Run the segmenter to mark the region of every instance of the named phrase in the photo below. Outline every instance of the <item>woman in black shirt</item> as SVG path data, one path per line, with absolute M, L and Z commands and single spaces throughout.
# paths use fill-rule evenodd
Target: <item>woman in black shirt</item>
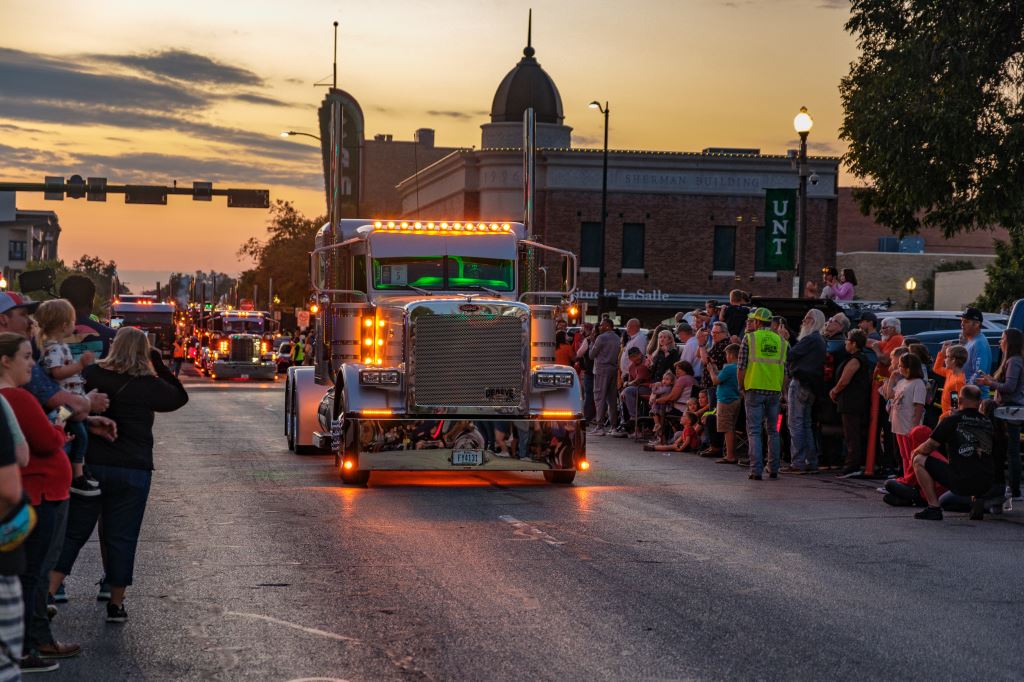
M 110 397 L 110 405 L 105 415 L 116 421 L 118 437 L 114 442 L 91 438 L 85 458 L 90 471 L 100 483 L 103 494 L 98 497 L 72 496 L 65 541 L 57 566 L 51 574 L 51 594 L 71 571 L 79 552 L 92 533 L 98 520 L 102 518 L 106 576 L 111 589 L 107 618 L 108 622 L 125 622 L 128 618 L 123 606 L 125 588 L 132 583 L 136 548 L 150 488 L 153 466 L 153 425 L 155 412 L 171 412 L 186 404 L 188 396 L 182 384 L 162 362 L 159 351 L 151 349 L 145 333 L 138 329 L 125 327 L 118 331 L 107 357 L 83 371 L 87 390 L 98 389 Z

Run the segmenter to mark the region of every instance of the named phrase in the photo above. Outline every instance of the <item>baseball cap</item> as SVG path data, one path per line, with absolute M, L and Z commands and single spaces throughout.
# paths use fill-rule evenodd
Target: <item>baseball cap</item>
M 772 318 L 772 314 L 770 310 L 763 307 L 759 307 L 749 313 L 748 319 L 754 319 L 761 322 L 770 322 Z
M 27 313 L 33 313 L 40 304 L 40 302 L 34 302 L 31 299 L 16 292 L 2 292 L 0 295 L 0 313 L 5 313 L 15 308 L 25 308 Z
M 869 321 L 877 325 L 878 321 L 878 317 L 874 312 L 868 311 L 863 311 L 860 316 L 860 321 Z
M 974 307 L 968 307 L 958 316 L 964 319 L 973 320 L 979 322 L 983 322 L 983 316 L 982 312 L 978 309 Z

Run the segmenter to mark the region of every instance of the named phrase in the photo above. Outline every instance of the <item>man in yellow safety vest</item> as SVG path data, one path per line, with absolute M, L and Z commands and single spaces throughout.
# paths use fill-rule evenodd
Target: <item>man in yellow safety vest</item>
M 751 480 L 761 480 L 765 463 L 762 441 L 762 427 L 767 429 L 770 452 L 769 478 L 777 479 L 781 461 L 781 449 L 778 425 L 788 345 L 779 335 L 770 329 L 772 314 L 768 309 L 761 307 L 750 312 L 749 317 L 755 329 L 746 333 L 741 344 L 737 365 L 739 383 L 743 390 L 746 418 Z

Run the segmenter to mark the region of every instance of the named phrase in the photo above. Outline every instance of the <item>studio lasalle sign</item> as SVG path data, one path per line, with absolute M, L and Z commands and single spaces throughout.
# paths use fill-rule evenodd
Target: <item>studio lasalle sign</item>
M 765 252 L 765 268 L 770 271 L 793 270 L 797 227 L 796 217 L 797 189 L 765 189 L 766 200 L 765 215 L 766 219 Z

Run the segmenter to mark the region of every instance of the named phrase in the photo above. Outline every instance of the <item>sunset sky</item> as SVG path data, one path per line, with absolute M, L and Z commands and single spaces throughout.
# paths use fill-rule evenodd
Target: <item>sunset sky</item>
M 333 20 L 340 21 L 339 85 L 358 99 L 366 116 L 367 137 L 386 132 L 406 141 L 418 127 L 434 127 L 438 146 L 478 146 L 496 86 L 522 56 L 528 7 L 534 8 L 533 39 L 537 59 L 558 85 L 575 146 L 601 146 L 601 116 L 586 106 L 593 99 L 610 101 L 610 147 L 694 152 L 709 146 L 756 147 L 769 154 L 796 147 L 791 118 L 805 104 L 815 118 L 811 153 L 842 154 L 837 132 L 842 117 L 837 84 L 857 55 L 853 40 L 842 30 L 850 9 L 847 0 L 636 0 L 628 3 L 599 0 L 378 1 L 373 3 L 178 0 L 172 3 L 110 1 L 73 3 L 44 0 L 1 0 L 0 5 L 0 180 L 41 182 L 45 175 L 105 176 L 111 184 L 210 181 L 221 187 L 270 187 L 272 199 L 287 199 L 308 215 L 323 213 L 322 175 L 316 142 L 307 138 L 280 139 L 281 129 L 316 132 L 315 110 L 325 91 L 312 83 L 330 80 Z M 172 196 L 167 206 L 125 206 L 117 195 L 104 204 L 20 194 L 18 208 L 57 210 L 63 230 L 59 251 L 68 264 L 84 253 L 116 260 L 125 279 L 138 290 L 171 272 L 213 268 L 235 274 L 249 265 L 235 256 L 241 242 L 265 232 L 265 211 L 226 208 L 222 197 L 206 204 Z

